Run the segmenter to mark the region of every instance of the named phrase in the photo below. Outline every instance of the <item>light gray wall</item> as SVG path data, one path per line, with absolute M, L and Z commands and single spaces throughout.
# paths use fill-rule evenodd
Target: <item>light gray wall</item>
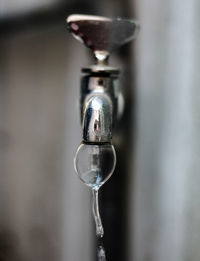
M 92 243 L 91 234 L 90 193 L 81 183 L 75 175 L 73 167 L 73 158 L 81 138 L 78 101 L 79 93 L 79 80 L 80 66 L 87 63 L 86 55 L 79 46 L 67 33 L 64 27 L 58 25 L 53 28 L 29 33 L 20 33 L 15 36 L 8 37 L 1 42 L 2 57 L 1 100 L 1 139 L 2 143 L 1 150 L 1 189 L 0 193 L 1 203 L 1 216 L 0 233 L 1 241 L 8 245 L 8 253 L 2 253 L 2 260 L 42 260 L 68 260 L 72 261 L 83 260 L 90 260 Z M 2 246 L 1 251 L 6 248 Z
M 200 233 L 199 229 L 200 219 L 200 197 L 199 188 L 200 180 L 199 176 L 200 164 L 199 122 L 200 114 L 199 106 L 200 102 L 199 53 L 200 40 L 199 25 L 199 2 L 194 0 L 190 1 L 165 1 L 157 0 L 149 1 L 136 1 L 136 14 L 141 23 L 141 31 L 137 41 L 135 51 L 136 58 L 137 98 L 136 125 L 137 133 L 135 153 L 135 167 L 131 170 L 135 173 L 134 188 L 131 195 L 132 201 L 131 209 L 132 221 L 132 236 L 130 242 L 130 260 L 141 261 L 169 261 L 198 261 L 200 257 Z

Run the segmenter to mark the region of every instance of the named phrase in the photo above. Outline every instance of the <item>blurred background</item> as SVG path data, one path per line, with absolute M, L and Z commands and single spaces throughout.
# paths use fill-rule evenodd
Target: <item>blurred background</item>
M 75 40 L 66 30 L 65 18 L 72 13 L 93 14 L 114 17 L 133 17 L 140 21 L 141 30 L 137 40 L 121 49 L 112 58 L 111 62 L 122 69 L 121 85 L 124 92 L 126 105 L 124 115 L 114 138 L 118 159 L 116 171 L 108 183 L 102 188 L 100 198 L 101 211 L 105 228 L 105 236 L 104 243 L 109 261 L 200 261 L 200 158 L 200 72 L 200 37 L 199 24 L 200 2 L 196 0 L 120 0 L 39 0 L 0 0 L 0 261 L 89 261 L 96 260 L 95 250 L 94 224 L 91 212 L 91 191 L 79 181 L 73 169 L 73 157 L 81 139 L 81 129 L 79 119 L 79 105 L 80 71 L 83 66 L 93 63 L 90 52 Z

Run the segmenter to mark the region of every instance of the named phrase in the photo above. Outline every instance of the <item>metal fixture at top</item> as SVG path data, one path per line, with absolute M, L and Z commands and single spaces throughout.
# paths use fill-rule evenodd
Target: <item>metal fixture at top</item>
M 76 39 L 92 50 L 96 60 L 96 64 L 82 69 L 82 72 L 87 74 L 82 77 L 81 86 L 81 116 L 83 131 L 83 141 L 87 143 L 98 143 L 111 142 L 112 136 L 112 129 L 122 108 L 120 108 L 119 97 L 122 97 L 118 85 L 118 80 L 119 70 L 116 68 L 108 65 L 110 54 L 122 45 L 135 38 L 138 30 L 138 23 L 131 19 L 120 19 L 122 18 L 113 19 L 99 16 L 75 14 L 68 16 L 67 21 L 68 29 Z

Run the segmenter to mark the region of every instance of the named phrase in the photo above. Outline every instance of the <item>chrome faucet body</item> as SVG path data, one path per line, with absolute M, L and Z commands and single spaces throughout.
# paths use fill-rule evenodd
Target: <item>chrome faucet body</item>
M 109 55 L 116 49 L 134 39 L 138 30 L 138 24 L 132 19 L 120 19 L 122 18 L 113 19 L 105 17 L 97 16 L 75 14 L 69 16 L 67 19 L 68 28 L 75 38 L 92 50 L 96 61 L 96 65 L 83 69 L 83 72 L 88 74 L 82 77 L 81 90 L 81 118 L 83 129 L 83 141 L 86 143 L 111 143 L 112 135 L 112 129 L 118 117 L 122 112 L 122 108 L 119 108 L 121 104 L 119 102 L 120 98 L 122 97 L 119 92 L 117 82 L 119 71 L 115 68 L 108 66 Z
M 83 141 L 86 143 L 110 143 L 112 138 L 112 130 L 115 125 L 120 110 L 119 108 L 118 96 L 119 98 L 118 77 L 119 71 L 113 68 L 106 66 L 97 66 L 95 67 L 85 68 L 81 71 L 88 73 L 82 77 L 81 84 L 81 100 L 80 104 L 81 108 L 81 117 L 83 132 Z

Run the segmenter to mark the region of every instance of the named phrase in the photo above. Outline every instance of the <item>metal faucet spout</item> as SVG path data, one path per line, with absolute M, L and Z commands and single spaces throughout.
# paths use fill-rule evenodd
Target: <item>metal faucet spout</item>
M 109 96 L 105 93 L 95 93 L 87 98 L 84 105 L 83 116 L 83 141 L 87 143 L 102 143 L 111 142 L 112 136 L 112 127 L 113 107 L 112 102 Z

